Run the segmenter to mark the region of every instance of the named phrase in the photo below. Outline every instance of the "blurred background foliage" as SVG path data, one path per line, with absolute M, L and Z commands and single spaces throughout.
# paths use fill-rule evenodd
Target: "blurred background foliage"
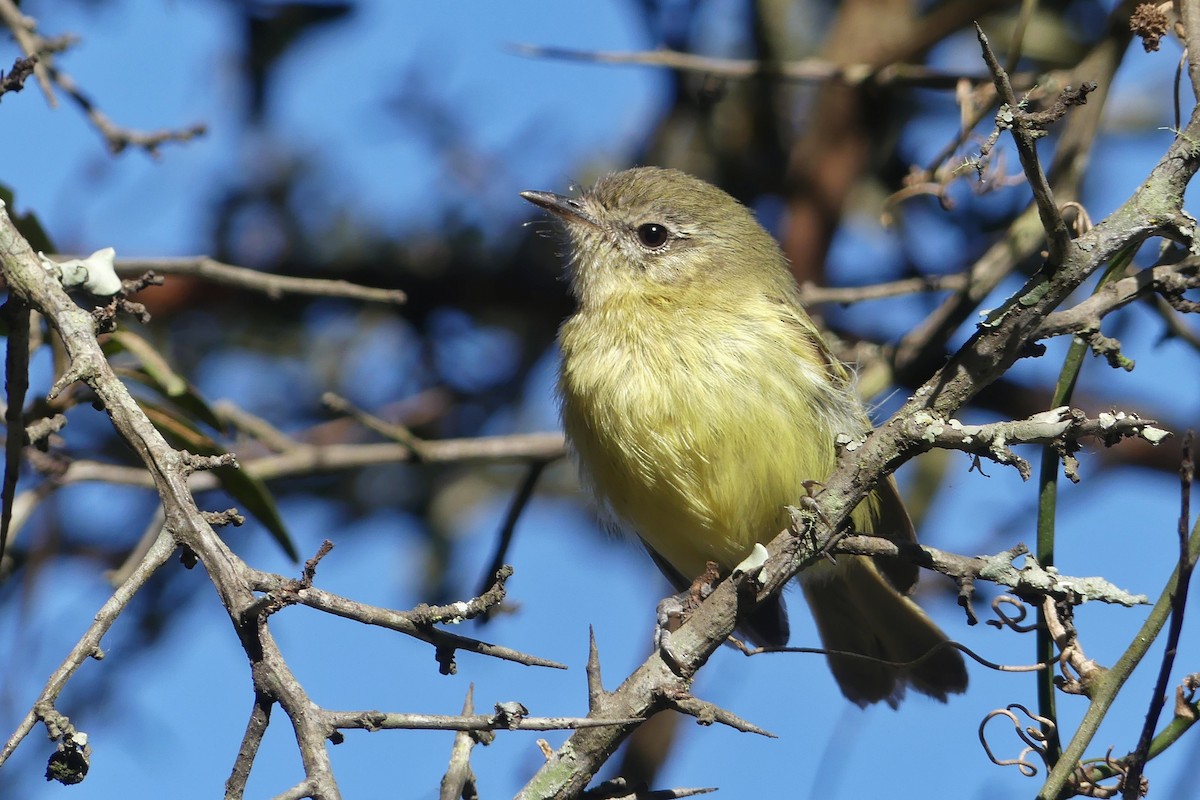
M 322 405 L 326 390 L 430 440 L 552 428 L 555 330 L 569 309 L 554 230 L 515 195 L 521 188 L 565 191 L 606 171 L 640 163 L 679 167 L 718 184 L 745 202 L 784 243 L 800 281 L 850 286 L 961 272 L 1004 237 L 1030 196 L 1006 142 L 984 184 L 968 168 L 937 197 L 922 193 L 896 202 L 914 167 L 955 166 L 980 147 L 980 135 L 937 160 L 962 123 L 952 80 L 933 88 L 905 80 L 791 82 L 771 67 L 808 57 L 836 65 L 919 64 L 986 83 L 971 22 L 979 19 L 1004 59 L 1023 4 L 1009 0 L 630 0 L 591 4 L 323 2 L 28 0 L 20 5 L 47 35 L 71 31 L 82 39 L 56 59 L 118 124 L 149 128 L 208 124 L 206 138 L 162 147 L 157 162 L 131 150 L 113 158 L 68 101 L 51 113 L 34 82 L 0 106 L 0 137 L 23 160 L 0 173 L 19 210 L 35 213 L 60 252 L 84 252 L 115 243 L 120 255 L 206 255 L 257 270 L 402 289 L 409 299 L 401 308 L 291 295 L 278 300 L 193 278 L 173 277 L 138 296 L 154 317 L 140 332 L 209 400 L 228 400 L 298 439 L 321 443 L 368 441 L 378 437 Z M 495 527 L 478 525 L 476 505 L 506 502 L 522 472 L 513 466 L 399 464 L 294 477 L 269 484 L 288 526 L 325 524 L 339 545 L 386 530 L 420 543 L 421 563 L 406 570 L 391 601 L 443 602 L 471 595 L 481 576 L 455 552 L 491 550 Z M 1129 2 L 1048 0 L 1033 4 L 1014 65 L 1028 87 L 1108 46 L 1117 56 L 1092 108 L 1097 120 L 1063 184 L 1062 199 L 1079 198 L 1096 220 L 1131 193 L 1168 141 L 1176 42 L 1149 56 L 1128 39 Z M 12 544 L 0 589 L 0 607 L 22 608 L 40 596 L 38 585 L 70 573 L 96 577 L 122 563 L 152 516 L 155 498 L 141 490 L 82 483 L 62 489 L 43 504 Z M 1194 351 L 1145 304 L 1111 318 L 1112 330 L 1152 379 L 1135 382 L 1089 363 L 1076 403 L 1090 412 L 1128 406 L 1176 431 L 1198 418 L 1200 371 L 1155 381 L 1155 365 Z M 900 340 L 947 296 L 929 293 L 885 301 L 815 309 L 845 349 L 891 366 Z M 669 50 L 760 62 L 765 67 L 744 81 L 709 72 L 598 64 L 514 52 L 514 44 L 615 51 Z M 1025 360 L 963 415 L 972 421 L 1024 416 L 1045 408 L 1061 359 Z M 173 614 L 212 597 L 175 571 L 161 573 L 119 633 L 123 648 L 152 648 Z M 104 418 L 85 404 L 73 410 L 53 457 L 136 463 Z M 1031 534 L 1031 490 L 973 518 L 968 538 L 934 542 L 969 554 Z M 1132 466 L 1173 482 L 1179 439 L 1154 451 L 1135 443 L 1094 455 L 1084 473 Z M 882 415 L 974 327 L 974 308 L 935 346 L 897 372 L 897 392 L 874 398 Z M 905 475 L 916 509 L 937 501 L 950 461 L 931 457 Z M 73 704 L 111 700 L 111 671 L 84 670 Z M 994 306 L 1040 261 L 1034 246 L 982 307 Z M 538 487 L 544 497 L 577 492 L 569 470 L 555 470 Z M 49 387 L 50 359 L 45 347 L 36 354 L 33 396 Z M 255 441 L 225 440 L 244 460 L 264 451 Z M 258 535 L 254 523 L 225 536 L 238 541 Z M 1048 164 L 1057 149 L 1057 133 L 1041 145 Z M 51 478 L 29 470 L 22 489 Z M 201 506 L 224 509 L 229 498 L 211 496 Z M 312 553 L 312 538 L 299 537 L 303 557 Z

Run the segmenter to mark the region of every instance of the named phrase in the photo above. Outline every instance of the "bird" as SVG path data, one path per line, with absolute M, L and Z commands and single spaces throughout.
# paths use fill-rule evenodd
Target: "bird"
M 605 517 L 635 534 L 676 589 L 683 590 L 712 563 L 726 576 L 760 543 L 766 543 L 790 524 L 789 508 L 833 472 L 839 436 L 860 436 L 872 429 L 868 414 L 854 390 L 853 373 L 835 357 L 805 309 L 784 252 L 747 207 L 714 185 L 683 172 L 661 167 L 638 167 L 609 174 L 573 197 L 542 191 L 523 191 L 520 196 L 557 218 L 567 234 L 566 278 L 576 306 L 557 335 L 561 358 L 557 388 L 563 428 L 584 485 Z M 841 554 L 803 570 L 798 577 L 838 687 L 859 707 L 882 701 L 895 708 L 908 687 L 941 701 L 967 688 L 964 660 L 938 627 L 908 595 L 916 584 L 918 567 L 900 559 Z M 851 514 L 855 531 L 913 543 L 917 534 L 890 475 Z M 739 627 L 761 646 L 783 646 L 789 639 L 789 621 L 781 596 L 765 600 Z

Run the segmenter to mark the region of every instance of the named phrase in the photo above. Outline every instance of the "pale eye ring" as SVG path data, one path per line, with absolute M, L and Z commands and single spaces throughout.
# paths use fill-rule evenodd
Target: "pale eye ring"
M 651 249 L 659 249 L 666 245 L 670 235 L 669 229 L 664 225 L 657 223 L 645 223 L 637 227 L 636 232 L 637 237 L 640 243 L 644 246 Z

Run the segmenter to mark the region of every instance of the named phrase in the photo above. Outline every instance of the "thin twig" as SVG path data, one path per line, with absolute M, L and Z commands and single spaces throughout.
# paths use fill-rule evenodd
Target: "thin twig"
M 527 466 L 525 475 L 508 508 L 498 536 L 496 548 L 490 563 L 483 575 L 478 593 L 485 591 L 498 571 L 504 566 L 509 548 L 513 538 L 518 520 L 531 499 L 537 484 L 546 467 L 550 462 L 542 460 L 534 460 Z
M 909 662 L 898 662 L 850 651 L 811 647 L 791 646 L 743 648 L 742 653 L 748 657 L 766 654 L 783 653 L 819 655 L 853 659 L 903 670 L 915 667 L 933 656 L 943 648 L 958 650 L 985 668 L 999 672 L 1014 673 L 1041 672 L 1053 663 L 1039 663 L 1024 665 L 1007 665 L 987 659 L 961 643 L 953 641 L 946 641 L 919 658 Z
M 111 153 L 119 154 L 130 147 L 141 149 L 151 156 L 157 156 L 160 146 L 169 143 L 183 143 L 207 134 L 207 126 L 203 123 L 194 123 L 183 128 L 152 131 L 141 131 L 120 126 L 113 122 L 67 73 L 50 64 L 48 71 L 50 78 L 84 113 L 104 139 Z
M 1163 653 L 1157 678 L 1137 745 L 1127 758 L 1128 770 L 1124 779 L 1123 800 L 1139 800 L 1142 784 L 1142 774 L 1156 726 L 1164 705 L 1181 634 L 1194 562 L 1188 556 L 1188 534 L 1190 526 L 1190 500 L 1195 467 L 1192 448 L 1193 432 L 1189 431 L 1183 442 L 1180 469 L 1180 515 L 1177 529 L 1179 545 L 1177 568 L 1177 589 L 1172 598 L 1170 619 Z
M 1136 665 L 1140 662 L 1166 623 L 1172 611 L 1173 597 L 1178 590 L 1181 571 L 1177 566 L 1143 624 L 1132 638 L 1129 647 L 1107 672 L 1101 685 L 1089 697 L 1091 702 L 1072 739 L 1064 749 L 1062 756 L 1053 767 L 1038 795 L 1039 800 L 1056 800 L 1075 773 L 1085 751 L 1096 733 L 1100 724 Z M 1200 556 L 1200 522 L 1191 529 L 1187 547 L 1187 564 L 1193 569 Z
M 1097 601 L 1130 607 L 1147 603 L 1147 596 L 1128 592 L 1099 577 L 1072 577 L 1042 567 L 1028 553 L 1028 548 L 1022 544 L 993 555 L 970 557 L 955 554 L 925 545 L 907 543 L 901 544 L 878 536 L 848 535 L 838 540 L 831 552 L 900 558 L 951 577 L 968 577 L 986 580 L 1009 588 L 1019 595 L 1035 597 L 1048 596 L 1072 602 Z M 1014 566 L 1013 561 L 1024 556 L 1022 567 Z
M 1035 140 L 1036 129 L 1030 120 L 1032 116 L 1025 112 L 1012 87 L 1008 74 L 999 63 L 981 27 L 976 23 L 976 30 L 985 61 L 992 75 L 998 94 L 1008 108 L 997 117 L 998 124 L 1006 124 L 1012 132 L 1022 166 L 1029 181 L 1039 213 L 1043 229 L 1047 237 L 1049 253 L 1048 262 L 1055 267 L 1062 263 L 1071 244 L 1070 234 L 1056 203 L 1050 186 L 1037 155 Z M 1065 110 L 1051 118 L 1055 119 L 1065 114 Z
M 1036 204 L 1032 204 L 1009 225 L 1007 232 L 970 267 L 967 288 L 947 299 L 895 347 L 894 368 L 902 383 L 913 383 L 924 379 L 929 364 L 940 363 L 945 345 L 978 306 L 1020 263 L 1036 254 L 1045 240 Z M 1046 85 L 1074 85 L 1086 80 L 1096 80 L 1101 85 L 1095 94 L 1101 96 L 1067 118 L 1049 171 L 1059 196 L 1071 197 L 1077 190 L 1089 152 L 1094 145 L 1108 84 L 1115 73 L 1127 48 L 1128 27 L 1122 28 L 1120 15 L 1129 13 L 1117 7 L 1109 18 L 1109 36 L 1098 41 L 1079 64 L 1072 69 L 1053 73 Z
M 967 275 L 960 273 L 946 275 L 919 276 L 883 283 L 852 287 L 836 287 L 822 286 L 809 282 L 803 283 L 800 288 L 802 303 L 807 307 L 824 304 L 850 304 L 865 301 L 890 298 L 925 292 L 961 291 L 967 284 Z
M 33 69 L 49 105 L 56 108 L 57 100 L 52 87 L 57 86 L 82 110 L 93 126 L 104 138 L 111 152 L 119 153 L 131 146 L 141 149 L 154 157 L 162 145 L 171 142 L 184 142 L 205 134 L 206 126 L 198 123 L 179 129 L 167 129 L 151 132 L 138 131 L 116 125 L 83 90 L 68 73 L 56 67 L 51 56 L 72 39 L 47 39 L 37 32 L 35 20 L 23 14 L 11 0 L 0 0 L 0 20 L 8 27 L 26 55 L 38 59 Z
M 288 294 L 334 297 L 399 305 L 406 301 L 405 292 L 395 289 L 386 289 L 363 286 L 345 281 L 298 277 L 268 273 L 224 263 L 203 255 L 173 258 L 118 258 L 113 265 L 121 275 L 135 275 L 149 271 L 166 275 L 180 275 L 197 277 L 211 282 L 262 293 L 273 299 L 278 299 Z M 54 256 L 57 260 L 69 256 Z
M 0 94 L 21 92 L 24 87 L 25 82 L 29 76 L 33 74 L 39 59 L 35 56 L 19 57 L 15 59 L 12 67 L 8 73 L 0 72 Z
M 594 63 L 659 67 L 737 80 L 766 77 L 795 82 L 839 82 L 849 86 L 870 85 L 902 85 L 929 88 L 952 88 L 963 80 L 986 82 L 989 76 L 953 74 L 920 65 L 892 64 L 882 67 L 869 64 L 839 64 L 822 59 L 813 58 L 790 62 L 732 59 L 703 56 L 666 49 L 636 52 L 613 52 L 591 51 L 513 43 L 510 48 L 519 55 Z
M 0 766 L 4 763 L 35 725 L 54 705 L 69 679 L 87 660 L 101 655 L 100 642 L 136 594 L 155 572 L 169 560 L 176 548 L 173 537 L 163 528 L 145 557 L 125 582 L 119 586 L 96 614 L 91 625 L 60 665 L 51 675 L 33 707 L 0 751 Z
M 155 478 L 154 483 L 165 513 L 165 529 L 202 564 L 234 627 L 236 635 L 251 661 L 255 691 L 270 695 L 280 705 L 291 722 L 306 777 L 327 797 L 338 797 L 325 735 L 310 712 L 315 705 L 291 670 L 262 618 L 242 614 L 257 601 L 248 581 L 247 567 L 215 532 L 188 487 L 187 477 L 192 470 L 187 455 L 171 447 L 112 369 L 96 338 L 96 318 L 69 297 L 60 281 L 44 267 L 7 212 L 0 207 L 0 262 L 11 290 L 44 315 L 58 332 L 67 360 L 65 370 L 56 378 L 48 396 L 53 400 L 78 381 L 86 384 L 109 416 L 113 426 Z
M 413 461 L 412 449 L 398 442 L 330 445 L 298 444 L 285 452 L 238 460 L 241 469 L 256 478 L 270 480 L 299 475 L 308 475 Z M 564 453 L 563 436 L 557 433 L 544 433 L 442 440 L 426 440 L 426 461 L 433 463 L 514 462 L 560 458 Z M 80 459 L 70 463 L 58 478 L 65 483 L 96 481 L 154 489 L 153 477 L 143 469 L 105 462 Z M 208 473 L 195 473 L 188 478 L 188 485 L 196 492 L 219 488 L 217 477 Z
M 4 447 L 3 483 L 0 487 L 0 562 L 5 555 L 13 513 L 22 452 L 25 446 L 24 435 L 24 406 L 29 383 L 31 309 L 22 298 L 11 295 L 0 309 L 0 314 L 7 327 L 5 376 L 6 402 L 4 413 L 7 435 Z
M 408 730 L 485 731 L 521 730 L 526 731 L 576 730 L 628 724 L 639 720 L 631 719 L 601 719 L 589 717 L 536 717 L 524 716 L 514 719 L 498 714 L 489 715 L 483 714 L 445 715 L 404 713 L 391 713 L 375 711 L 322 711 L 323 720 L 333 728 L 344 730 L 352 729 L 375 730 L 395 729 Z
M 461 730 L 455 735 L 448 767 L 441 781 L 439 796 L 439 800 L 455 800 L 476 794 L 474 787 L 475 777 L 470 765 L 470 754 L 477 740 L 468 731 Z M 462 710 L 462 717 L 474 715 L 473 695 L 475 685 L 471 683 L 468 687 Z
M 250 716 L 230 776 L 226 782 L 225 800 L 239 800 L 243 797 L 253 764 L 257 756 L 263 738 L 269 725 L 273 700 L 262 693 L 255 693 Z
M 250 583 L 255 590 L 274 594 L 289 593 L 287 603 L 302 605 L 365 624 L 390 629 L 432 644 L 440 650 L 450 653 L 456 650 L 463 650 L 531 666 L 567 669 L 563 664 L 505 647 L 453 634 L 424 622 L 429 615 L 421 611 L 412 612 L 398 611 L 362 603 L 313 587 L 296 590 L 292 582 L 276 574 L 250 570 Z M 469 603 L 463 603 L 459 609 L 464 616 L 472 609 Z
M 52 108 L 56 106 L 57 102 L 43 58 L 42 38 L 36 31 L 36 22 L 30 17 L 24 15 L 12 0 L 0 0 L 0 20 L 9 30 L 27 57 L 38 59 L 32 67 L 41 89 L 47 100 L 48 105 Z
M 1100 320 L 1106 315 L 1142 297 L 1155 293 L 1165 295 L 1200 287 L 1200 266 L 1194 258 L 1178 264 L 1162 265 L 1139 271 L 1133 275 L 1108 284 L 1071 308 L 1053 312 L 1045 317 L 1038 326 L 1036 337 L 1042 339 L 1065 334 L 1071 334 L 1099 328 Z

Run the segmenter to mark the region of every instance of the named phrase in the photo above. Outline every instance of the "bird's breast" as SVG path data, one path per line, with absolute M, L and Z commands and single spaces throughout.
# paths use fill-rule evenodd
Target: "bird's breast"
M 824 480 L 834 465 L 833 432 L 822 407 L 829 390 L 820 366 L 805 357 L 806 343 L 788 340 L 789 329 L 763 314 L 690 315 L 677 309 L 632 307 L 576 314 L 561 330 L 562 365 L 559 384 L 564 428 L 579 461 L 584 480 L 599 502 L 687 578 L 698 576 L 709 559 L 730 570 L 745 556 L 753 542 L 770 540 L 787 522 L 786 506 L 802 497 L 804 480 Z

